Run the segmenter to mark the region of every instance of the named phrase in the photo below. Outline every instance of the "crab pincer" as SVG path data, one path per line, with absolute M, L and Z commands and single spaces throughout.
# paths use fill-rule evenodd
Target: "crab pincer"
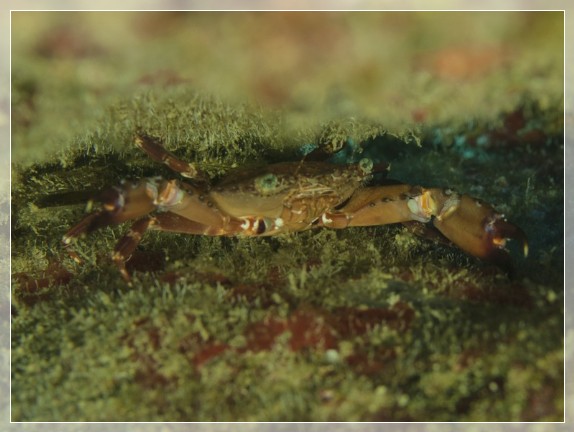
M 491 262 L 508 271 L 511 269 L 511 257 L 506 248 L 507 240 L 515 240 L 521 243 L 524 256 L 528 256 L 528 244 L 526 235 L 519 227 L 509 222 L 504 215 L 495 211 L 493 207 L 477 199 L 461 194 L 456 210 L 442 217 L 433 218 L 433 224 L 442 234 L 467 253 L 486 261 Z

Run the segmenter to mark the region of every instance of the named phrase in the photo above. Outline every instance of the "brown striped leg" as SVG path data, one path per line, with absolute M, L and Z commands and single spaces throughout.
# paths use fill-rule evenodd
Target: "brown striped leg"
M 227 235 L 236 235 L 245 231 L 245 220 L 229 217 L 226 219 L 224 227 L 220 227 L 219 225 L 213 226 L 200 223 L 172 212 L 164 212 L 155 215 L 154 220 L 154 224 L 149 228 L 156 230 L 179 233 L 214 236 Z
M 134 143 L 141 149 L 153 160 L 164 164 L 174 171 L 185 177 L 203 181 L 207 180 L 207 177 L 193 164 L 183 161 L 163 147 L 159 139 L 147 135 L 139 132 L 135 136 Z
M 171 232 L 204 235 L 220 235 L 220 232 L 215 232 L 210 226 L 199 223 L 183 217 L 171 212 L 164 212 L 151 217 L 150 216 L 137 220 L 131 227 L 128 233 L 119 240 L 114 249 L 112 257 L 122 276 L 126 282 L 130 283 L 130 276 L 126 268 L 126 263 L 129 259 L 140 242 L 145 232 L 149 229 Z M 242 221 L 231 221 L 236 224 Z
M 79 264 L 81 264 L 82 260 L 76 252 L 72 248 L 72 244 L 75 240 L 89 231 L 95 220 L 100 217 L 101 212 L 94 212 L 85 216 L 79 223 L 74 226 L 64 235 L 62 239 L 62 243 L 64 248 L 68 254 L 73 260 Z
M 112 258 L 119 270 L 122 276 L 126 282 L 130 283 L 130 276 L 126 269 L 125 263 L 131 256 L 137 246 L 140 242 L 146 230 L 155 224 L 155 219 L 151 217 L 146 217 L 136 221 L 131 227 L 128 233 L 121 238 L 115 246 Z

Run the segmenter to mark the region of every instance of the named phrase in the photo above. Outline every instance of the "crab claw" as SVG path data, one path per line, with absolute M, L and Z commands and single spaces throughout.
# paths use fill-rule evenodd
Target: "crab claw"
M 433 224 L 443 235 L 469 254 L 493 263 L 509 271 L 511 267 L 511 258 L 505 247 L 508 240 L 516 240 L 522 243 L 524 256 L 528 256 L 528 245 L 526 236 L 520 228 L 507 221 L 503 215 L 495 211 L 492 207 L 481 201 L 466 195 L 459 195 L 457 203 L 442 214 L 440 213 L 433 218 Z

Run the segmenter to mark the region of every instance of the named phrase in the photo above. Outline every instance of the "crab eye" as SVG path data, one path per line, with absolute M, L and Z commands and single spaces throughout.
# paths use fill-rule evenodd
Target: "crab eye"
M 276 175 L 272 174 L 266 174 L 256 178 L 254 182 L 255 182 L 255 187 L 258 192 L 262 194 L 268 194 L 273 193 L 276 189 L 278 185 L 278 179 Z
M 373 168 L 373 161 L 367 158 L 363 158 L 358 162 L 359 167 L 364 174 L 370 174 Z

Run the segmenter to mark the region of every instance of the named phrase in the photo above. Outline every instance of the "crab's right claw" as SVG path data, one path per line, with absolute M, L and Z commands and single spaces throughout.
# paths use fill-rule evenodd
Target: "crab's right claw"
M 524 232 L 517 226 L 509 222 L 500 214 L 494 213 L 485 225 L 485 229 L 489 234 L 493 245 L 499 248 L 503 248 L 505 245 L 507 240 L 515 240 L 521 242 L 524 257 L 527 257 L 529 252 L 527 238 Z
M 442 215 L 437 215 L 433 220 L 434 226 L 446 237 L 469 254 L 493 263 L 507 270 L 511 269 L 511 258 L 505 247 L 508 240 L 518 240 L 522 245 L 524 256 L 528 256 L 528 244 L 526 235 L 519 227 L 507 221 L 503 215 L 497 212 L 489 205 L 466 195 L 460 195 L 458 202 Z

